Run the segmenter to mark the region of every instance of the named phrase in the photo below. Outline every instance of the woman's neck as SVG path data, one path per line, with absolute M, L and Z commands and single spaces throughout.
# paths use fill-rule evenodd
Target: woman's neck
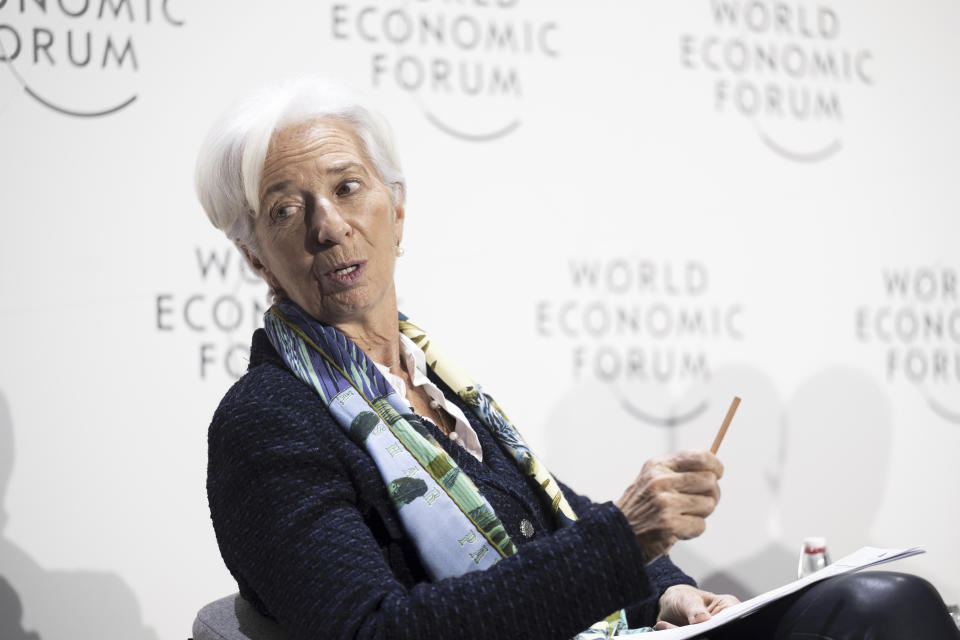
M 331 323 L 341 332 L 350 339 L 374 361 L 387 367 L 394 372 L 401 370 L 400 361 L 400 351 L 397 307 L 394 296 L 390 296 L 379 308 L 365 313 L 360 319 L 338 323 Z
M 399 331 L 395 321 L 391 330 L 369 330 L 365 327 L 336 327 L 349 338 L 372 360 L 387 367 L 392 371 L 400 369 L 400 360 Z

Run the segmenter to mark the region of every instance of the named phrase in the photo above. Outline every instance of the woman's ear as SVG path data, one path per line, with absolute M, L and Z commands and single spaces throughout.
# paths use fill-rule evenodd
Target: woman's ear
M 269 269 L 259 258 L 256 254 L 245 245 L 240 242 L 239 247 L 245 258 L 253 271 L 266 281 L 268 285 L 273 291 L 278 292 L 283 291 L 279 283 Z
M 404 221 L 405 221 L 405 211 L 403 202 L 402 201 L 394 207 L 395 216 L 394 223 L 395 246 L 400 246 L 402 242 Z
M 264 266 L 256 255 L 244 244 L 238 242 L 238 245 L 245 258 L 250 266 L 255 272 L 260 273 L 264 270 Z

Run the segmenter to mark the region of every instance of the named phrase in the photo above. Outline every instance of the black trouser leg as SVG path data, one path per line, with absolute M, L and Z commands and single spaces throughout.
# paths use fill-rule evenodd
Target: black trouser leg
M 902 640 L 914 638 L 928 640 L 960 640 L 960 632 L 947 613 L 945 605 L 934 587 L 924 579 L 912 575 L 889 572 L 859 572 L 840 576 L 819 582 L 802 591 L 775 602 L 754 614 L 706 635 L 713 640 Z

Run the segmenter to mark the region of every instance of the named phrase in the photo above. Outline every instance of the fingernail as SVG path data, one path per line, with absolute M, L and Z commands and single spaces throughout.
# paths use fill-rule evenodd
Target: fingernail
M 701 611 L 696 614 L 694 618 L 695 621 L 700 622 L 707 620 L 711 617 L 709 613 L 705 611 Z

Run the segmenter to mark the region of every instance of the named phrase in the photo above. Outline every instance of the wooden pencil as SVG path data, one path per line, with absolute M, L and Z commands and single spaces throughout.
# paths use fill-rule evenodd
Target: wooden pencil
M 717 434 L 711 448 L 711 453 L 716 454 L 723 439 L 741 401 L 740 397 L 735 396 L 732 401 L 727 413 Z

